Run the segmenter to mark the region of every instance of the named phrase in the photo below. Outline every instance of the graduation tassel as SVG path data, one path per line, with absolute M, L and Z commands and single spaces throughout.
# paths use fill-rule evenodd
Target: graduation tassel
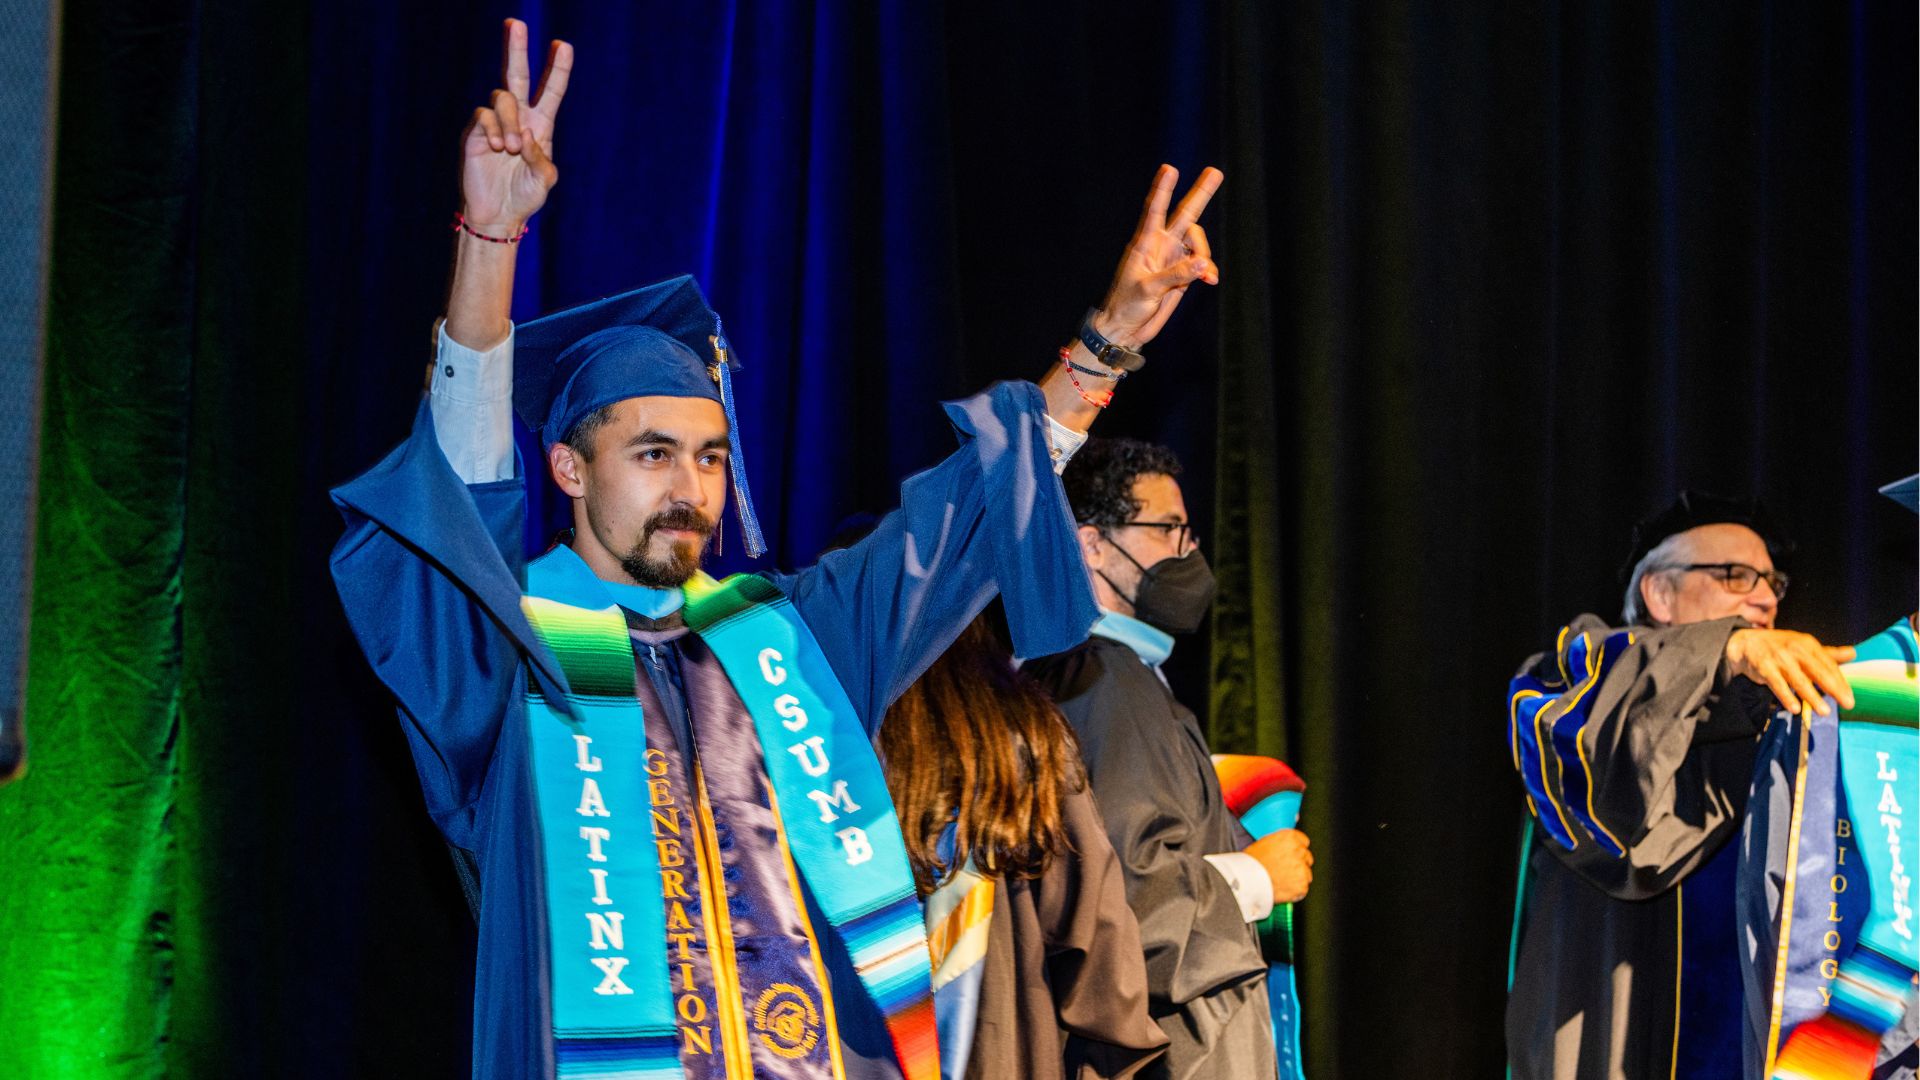
M 717 376 L 723 410 L 728 426 L 731 455 L 730 463 L 738 513 L 743 531 L 743 543 L 749 558 L 758 558 L 767 551 L 764 538 L 753 507 L 745 463 L 741 450 L 739 427 L 727 354 L 728 348 L 725 337 L 717 334 L 712 339 L 717 361 Z

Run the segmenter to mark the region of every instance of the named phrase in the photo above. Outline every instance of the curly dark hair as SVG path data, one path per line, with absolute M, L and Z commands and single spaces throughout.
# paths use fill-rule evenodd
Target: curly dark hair
M 1114 528 L 1134 519 L 1142 505 L 1133 495 L 1134 482 L 1142 475 L 1178 476 L 1181 471 L 1179 458 L 1167 447 L 1128 438 L 1089 438 L 1068 464 L 1061 479 L 1076 521 L 1104 529 Z

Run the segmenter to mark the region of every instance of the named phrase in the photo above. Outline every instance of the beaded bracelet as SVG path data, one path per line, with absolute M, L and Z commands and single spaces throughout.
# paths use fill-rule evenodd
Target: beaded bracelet
M 1117 382 L 1126 378 L 1129 372 L 1124 369 L 1118 368 L 1093 369 L 1072 362 L 1070 358 L 1072 345 L 1062 347 L 1061 359 L 1072 371 L 1096 377 L 1110 379 Z
M 1106 409 L 1111 403 L 1114 394 L 1111 389 L 1104 391 L 1097 397 L 1089 393 L 1079 381 L 1075 372 L 1084 372 L 1091 375 L 1100 374 L 1071 362 L 1071 344 L 1060 348 L 1058 355 L 1077 393 L 1088 403 L 1100 409 Z M 1101 377 L 1114 378 L 1111 374 Z
M 454 223 L 451 227 L 453 231 L 462 232 L 479 239 L 495 244 L 517 244 L 529 231 L 529 226 L 523 223 L 515 234 L 510 237 L 494 237 L 479 231 L 466 221 L 463 213 L 457 211 L 454 216 Z

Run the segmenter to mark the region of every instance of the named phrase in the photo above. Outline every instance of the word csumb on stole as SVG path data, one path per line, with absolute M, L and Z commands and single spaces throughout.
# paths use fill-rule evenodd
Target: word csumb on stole
M 589 928 L 591 947 L 596 951 L 618 953 L 624 952 L 624 913 L 612 910 L 584 912 Z M 634 992 L 620 977 L 631 960 L 623 955 L 590 957 L 591 962 L 603 975 L 594 992 L 601 995 L 626 995 Z M 583 777 L 581 799 L 576 812 L 583 817 L 612 818 L 597 781 L 590 775 Z M 605 827 L 582 825 L 578 837 L 587 842 L 586 859 L 588 863 L 607 863 L 605 848 L 612 838 L 611 830 Z M 591 737 L 575 733 L 577 750 L 576 769 L 589 774 L 603 772 L 603 762 L 591 753 Z M 592 904 L 609 909 L 614 902 L 607 889 L 608 869 L 588 865 L 587 871 L 594 883 Z
M 712 1030 L 706 999 L 696 980 L 693 947 L 702 943 L 701 933 L 689 915 L 686 905 L 695 901 L 686 888 L 686 857 L 682 836 L 682 822 L 689 820 L 673 794 L 665 751 L 650 747 L 645 751 L 652 829 L 660 869 L 661 895 L 666 910 L 666 937 L 672 948 L 668 960 L 675 972 L 675 1011 L 683 1041 L 683 1053 L 713 1054 Z
M 812 789 L 805 794 L 820 808 L 820 823 L 831 824 L 839 818 L 835 808 L 846 814 L 858 813 L 862 808 L 850 795 L 848 781 L 841 779 L 831 782 L 827 789 Z M 803 772 L 809 777 L 818 778 L 826 776 L 832 765 L 825 752 L 823 736 L 815 735 L 788 746 L 787 751 L 797 759 Z M 860 865 L 874 856 L 866 831 L 858 827 L 848 827 L 835 831 L 834 835 L 842 843 L 848 867 Z M 807 728 L 810 719 L 797 696 L 788 693 L 774 699 L 773 706 L 786 730 L 798 734 Z M 779 650 L 770 647 L 761 649 L 758 658 L 762 677 L 769 686 L 778 687 L 787 681 L 788 671 L 780 665 L 784 659 Z

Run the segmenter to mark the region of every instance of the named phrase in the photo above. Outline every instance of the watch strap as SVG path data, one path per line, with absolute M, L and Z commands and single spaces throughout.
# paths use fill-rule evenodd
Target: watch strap
M 1128 349 L 1110 341 L 1098 332 L 1093 325 L 1093 318 L 1098 309 L 1089 309 L 1078 330 L 1078 338 L 1101 363 L 1122 372 L 1134 372 L 1144 366 L 1145 358 L 1140 352 Z

